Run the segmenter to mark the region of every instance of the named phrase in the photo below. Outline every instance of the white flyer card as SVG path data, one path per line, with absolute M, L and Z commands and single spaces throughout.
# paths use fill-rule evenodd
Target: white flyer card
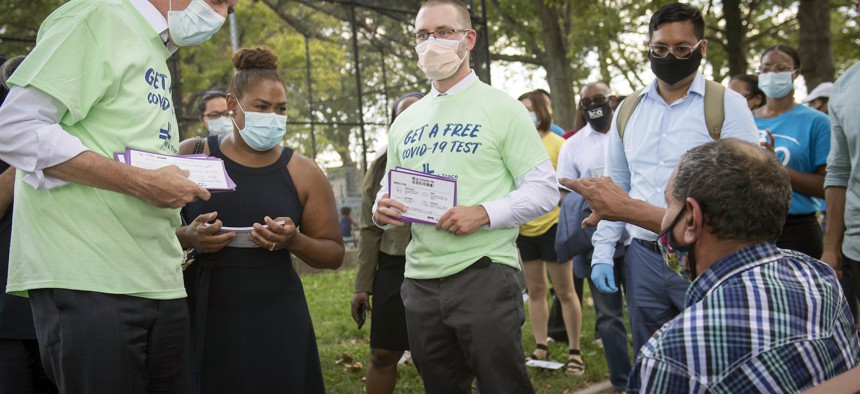
M 390 197 L 404 204 L 408 210 L 402 214 L 401 220 L 411 222 L 435 225 L 445 213 L 456 205 L 457 184 L 456 180 L 412 171 L 405 171 L 398 169 L 392 169 L 389 173 L 389 193 Z
M 232 227 L 222 226 L 220 230 L 214 234 L 222 234 L 226 232 L 233 232 L 236 234 L 234 239 L 230 243 L 226 245 L 227 247 L 242 248 L 260 248 L 250 237 L 251 232 L 255 229 L 251 226 L 245 227 Z M 285 221 L 278 221 L 277 224 L 283 225 Z M 263 225 L 264 228 L 268 229 L 268 225 Z
M 234 190 L 236 185 L 228 176 L 222 160 L 215 158 L 205 158 L 174 156 L 141 151 L 128 148 L 123 156 L 127 164 L 137 167 L 150 170 L 154 170 L 171 165 L 175 165 L 182 169 L 190 172 L 189 179 L 197 183 L 202 187 L 207 189 L 216 191 L 225 190 Z

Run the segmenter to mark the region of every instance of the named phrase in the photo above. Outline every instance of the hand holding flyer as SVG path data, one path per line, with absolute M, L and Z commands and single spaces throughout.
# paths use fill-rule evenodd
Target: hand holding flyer
M 399 220 L 410 222 L 428 224 L 436 224 L 445 213 L 456 205 L 456 180 L 432 175 L 399 167 L 389 171 L 389 193 L 390 197 L 404 204 L 407 209 Z
M 197 183 L 202 187 L 212 191 L 230 191 L 235 190 L 236 185 L 228 175 L 221 159 L 200 154 L 175 156 L 141 151 L 127 148 L 125 152 L 114 154 L 116 160 L 136 167 L 153 170 L 170 165 L 175 165 L 184 170 L 189 171 L 189 179 Z

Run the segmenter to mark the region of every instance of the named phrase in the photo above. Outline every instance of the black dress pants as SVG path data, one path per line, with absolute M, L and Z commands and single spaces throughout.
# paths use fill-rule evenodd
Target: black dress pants
M 61 289 L 37 289 L 29 292 L 41 357 L 47 374 L 63 394 L 91 394 L 186 393 L 188 389 L 188 345 L 189 327 L 186 299 L 155 300 L 123 295 Z

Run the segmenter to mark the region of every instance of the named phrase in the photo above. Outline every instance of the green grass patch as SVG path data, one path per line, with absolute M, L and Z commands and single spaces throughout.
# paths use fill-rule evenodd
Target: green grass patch
M 364 393 L 364 378 L 369 360 L 369 317 L 363 330 L 358 330 L 350 315 L 350 302 L 353 292 L 355 270 L 333 272 L 304 276 L 302 280 L 314 325 L 326 387 L 329 393 Z M 586 371 L 584 377 L 572 377 L 564 374 L 562 370 L 555 371 L 532 368 L 527 369 L 537 393 L 570 393 L 596 382 L 607 380 L 609 376 L 603 349 L 593 342 L 595 318 L 594 308 L 583 303 L 582 350 Z M 413 365 L 401 365 L 398 369 L 397 393 L 423 393 L 423 386 L 419 375 Z M 550 346 L 550 360 L 565 362 L 567 355 L 567 343 L 552 342 Z M 534 340 L 528 319 L 523 327 L 523 349 L 528 355 L 534 349 Z M 342 364 L 336 363 L 345 353 L 364 365 L 361 370 L 345 370 Z M 585 298 L 589 300 L 590 294 L 586 285 Z

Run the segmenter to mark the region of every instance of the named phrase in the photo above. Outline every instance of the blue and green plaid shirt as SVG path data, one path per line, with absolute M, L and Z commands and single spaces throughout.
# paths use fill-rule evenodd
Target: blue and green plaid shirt
M 731 393 L 770 392 L 796 392 L 819 383 L 860 364 L 860 345 L 849 308 L 833 270 L 826 264 L 802 254 L 777 248 L 773 243 L 763 243 L 748 247 L 719 260 L 693 282 L 686 295 L 687 309 L 660 329 L 642 348 L 628 383 L 628 392 L 675 393 L 698 392 Z

